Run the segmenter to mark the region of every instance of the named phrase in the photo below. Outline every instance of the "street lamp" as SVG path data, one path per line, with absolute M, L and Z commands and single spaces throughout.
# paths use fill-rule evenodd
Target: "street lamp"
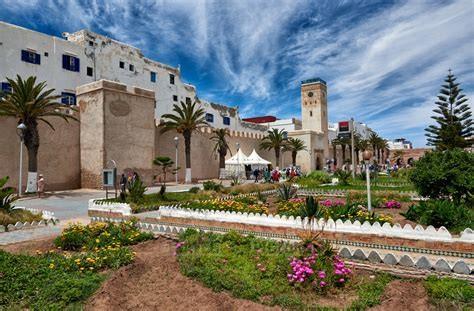
M 280 146 L 280 156 L 281 154 L 280 159 L 281 157 L 280 162 L 280 169 L 283 169 L 284 161 L 283 157 L 284 155 L 284 147 L 282 146 Z
M 175 176 L 175 181 L 177 185 L 178 183 L 178 147 L 179 139 L 176 135 L 176 137 L 174 137 L 175 147 L 175 169 L 176 167 Z
M 18 192 L 18 196 L 21 196 L 22 192 L 22 168 L 23 148 L 24 134 L 27 127 L 26 126 L 24 123 L 20 123 L 17 127 L 17 134 L 20 138 L 20 149 L 19 168 L 19 177 Z
M 368 150 L 365 150 L 363 153 L 363 158 L 365 162 L 366 166 L 366 173 L 367 191 L 368 207 L 368 211 L 370 212 L 372 211 L 371 202 L 370 183 L 370 173 L 369 166 L 370 160 L 372 157 L 372 152 Z

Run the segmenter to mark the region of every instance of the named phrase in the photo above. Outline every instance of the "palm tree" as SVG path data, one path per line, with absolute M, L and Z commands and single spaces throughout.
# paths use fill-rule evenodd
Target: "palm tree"
M 260 148 L 267 150 L 274 149 L 276 160 L 276 168 L 279 164 L 280 152 L 281 148 L 285 147 L 287 143 L 287 137 L 286 139 L 287 132 L 281 129 L 282 130 L 275 129 L 274 129 L 267 131 L 268 134 L 262 140 L 261 145 L 260 143 Z
M 196 102 L 181 102 L 180 106 L 174 103 L 173 108 L 174 114 L 164 114 L 162 117 L 164 121 L 160 126 L 162 127 L 161 132 L 162 133 L 169 131 L 174 130 L 183 135 L 185 146 L 185 153 L 186 169 L 185 182 L 190 184 L 192 179 L 191 166 L 191 138 L 194 131 L 198 132 L 198 129 L 203 126 L 209 126 L 205 119 L 205 109 L 196 107 Z
M 380 143 L 380 145 L 379 147 L 381 151 L 381 156 L 383 160 L 384 158 L 385 151 L 387 151 L 387 159 L 389 155 L 388 143 L 386 139 L 382 139 Z
M 219 177 L 220 179 L 223 175 L 223 171 L 225 170 L 225 158 L 227 154 L 227 150 L 228 151 L 232 154 L 230 148 L 230 147 L 227 141 L 226 136 L 230 136 L 228 130 L 226 129 L 214 129 L 213 132 L 214 135 L 209 138 L 215 142 L 215 144 L 213 150 L 213 152 L 217 152 L 219 155 Z
M 37 159 L 40 142 L 40 138 L 38 128 L 38 123 L 43 122 L 53 130 L 55 130 L 54 126 L 50 123 L 49 117 L 56 117 L 61 118 L 67 122 L 71 120 L 79 121 L 75 117 L 62 111 L 64 105 L 56 101 L 62 96 L 54 95 L 55 89 L 46 89 L 46 81 L 36 83 L 36 77 L 31 76 L 23 80 L 18 74 L 15 80 L 6 78 L 11 87 L 12 93 L 4 93 L 0 98 L 0 116 L 6 116 L 18 118 L 18 123 L 23 123 L 26 127 L 23 133 L 24 137 L 24 143 L 27 149 L 28 155 L 28 176 L 34 179 L 38 170 L 38 163 Z M 69 107 L 71 110 L 76 111 L 74 107 Z M 28 183 L 33 182 L 30 179 Z
M 285 151 L 289 151 L 291 152 L 292 160 L 292 165 L 296 167 L 296 159 L 298 151 L 302 151 L 306 150 L 306 147 L 303 140 L 297 138 L 293 138 L 291 137 L 287 139 L 287 143 L 285 147 Z
M 343 163 L 347 162 L 346 161 L 346 155 L 345 157 L 346 151 L 346 146 L 350 148 L 351 140 L 350 138 L 339 138 L 339 143 L 341 146 L 342 151 L 342 155 Z M 351 154 L 350 156 L 352 156 Z
M 162 174 L 160 193 L 159 191 L 160 196 L 163 196 L 166 190 L 166 181 L 167 173 L 169 173 L 176 174 L 178 169 L 179 168 L 173 168 L 174 163 L 175 162 L 171 160 L 171 158 L 164 156 L 158 156 L 153 160 L 153 164 L 159 166 L 161 169 L 161 176 Z
M 337 146 L 340 145 L 340 139 L 338 138 L 336 138 L 331 141 L 331 142 L 333 150 L 334 167 L 338 166 L 337 165 Z
M 377 143 L 377 159 L 380 164 L 381 159 L 383 162 L 383 156 L 386 148 L 388 148 L 388 145 L 386 140 L 381 137 L 380 137 Z

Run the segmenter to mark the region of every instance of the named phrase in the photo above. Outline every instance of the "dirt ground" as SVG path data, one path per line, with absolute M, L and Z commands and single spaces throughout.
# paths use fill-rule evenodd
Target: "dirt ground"
M 200 310 L 281 310 L 277 307 L 269 307 L 246 300 L 234 298 L 226 293 L 216 293 L 199 282 L 183 276 L 179 271 L 179 267 L 174 255 L 175 249 L 175 243 L 164 238 L 160 238 L 132 247 L 138 253 L 135 261 L 131 264 L 116 271 L 103 283 L 101 288 L 86 302 L 85 310 Z M 369 310 L 374 311 L 390 310 L 417 311 L 434 310 L 429 304 L 425 289 L 420 281 L 408 280 L 395 280 L 388 285 L 381 299 L 382 303 Z M 53 238 L 19 243 L 0 247 L 0 249 L 15 253 L 24 253 L 33 254 L 38 250 L 43 252 L 55 248 L 52 244 Z M 352 301 L 354 297 L 321 297 L 317 302 L 322 305 L 334 307 L 342 307 L 341 301 Z
M 245 300 L 233 298 L 226 293 L 216 293 L 201 284 L 182 275 L 179 271 L 178 264 L 174 255 L 175 249 L 175 243 L 163 238 L 143 243 L 134 247 L 137 254 L 136 260 L 132 264 L 120 269 L 111 276 L 88 302 L 85 310 L 280 310 L 277 308 L 271 308 Z
M 370 309 L 370 311 L 387 311 L 385 310 L 416 311 L 435 310 L 429 303 L 427 294 L 425 289 L 420 281 L 408 280 L 394 280 L 386 286 L 384 293 L 381 298 L 381 304 Z

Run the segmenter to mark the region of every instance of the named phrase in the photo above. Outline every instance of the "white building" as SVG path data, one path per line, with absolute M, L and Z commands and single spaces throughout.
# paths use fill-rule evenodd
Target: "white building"
M 365 123 L 357 122 L 359 121 L 354 121 L 354 127 L 355 131 L 361 138 L 362 139 L 369 139 L 370 135 L 372 131 Z M 329 141 L 331 141 L 337 137 L 339 133 L 339 123 L 329 123 L 328 128 L 328 133 Z
M 84 29 L 74 33 L 64 33 L 65 40 L 6 23 L 0 21 L 0 81 L 2 90 L 8 91 L 9 87 L 5 77 L 14 78 L 17 74 L 23 77 L 36 76 L 38 81 L 46 81 L 49 88 L 53 88 L 61 95 L 63 104 L 76 105 L 75 92 L 76 87 L 88 83 L 102 79 L 110 80 L 155 91 L 156 97 L 155 117 L 157 122 L 164 113 L 172 113 L 172 105 L 180 102 L 195 101 L 205 109 L 207 119 L 211 126 L 216 127 L 228 128 L 233 130 L 261 132 L 267 129 L 263 127 L 245 123 L 240 120 L 237 108 L 212 103 L 202 99 L 198 98 L 195 86 L 182 82 L 180 67 L 174 67 L 146 58 L 138 48 L 126 44 Z
M 412 143 L 404 138 L 399 138 L 389 141 L 387 141 L 388 149 L 391 150 L 398 150 L 409 149 L 413 149 Z

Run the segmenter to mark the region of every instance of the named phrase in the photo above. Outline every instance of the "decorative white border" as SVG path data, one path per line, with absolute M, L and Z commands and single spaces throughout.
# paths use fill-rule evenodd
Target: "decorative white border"
M 105 200 L 105 198 L 101 199 L 90 199 L 88 203 L 88 210 L 91 211 L 107 212 L 120 213 L 124 216 L 130 216 L 132 213 L 131 207 L 126 203 L 110 202 L 102 201 L 100 200 Z

